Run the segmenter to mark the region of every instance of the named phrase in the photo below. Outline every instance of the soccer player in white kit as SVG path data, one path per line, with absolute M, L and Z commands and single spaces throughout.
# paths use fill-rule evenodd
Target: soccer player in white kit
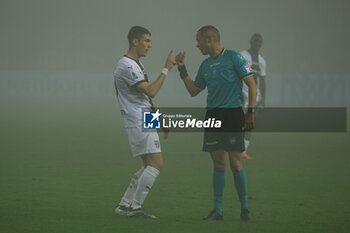
M 163 163 L 159 139 L 157 131 L 142 131 L 142 111 L 151 111 L 156 109 L 152 99 L 158 92 L 163 84 L 168 72 L 176 64 L 175 59 L 171 57 L 172 51 L 168 55 L 165 65 L 159 76 L 153 83 L 149 84 L 147 75 L 139 59 L 145 56 L 151 47 L 151 34 L 145 27 L 135 26 L 130 29 L 128 34 L 129 48 L 126 54 L 118 62 L 114 72 L 115 86 L 118 100 L 124 120 L 124 123 L 127 133 L 131 150 L 134 157 L 140 157 L 143 162 L 143 166 L 136 172 L 122 198 L 115 210 L 118 215 L 125 215 L 131 217 L 136 217 L 155 218 L 155 216 L 146 213 L 141 207 L 154 182 L 162 169 Z
M 251 66 L 254 72 L 254 79 L 256 83 L 257 88 L 256 105 L 257 110 L 265 108 L 265 103 L 266 85 L 265 81 L 266 73 L 266 62 L 259 52 L 262 46 L 263 40 L 261 34 L 256 33 L 251 37 L 250 42 L 250 48 L 246 50 L 241 51 L 240 53 L 248 62 Z M 246 131 L 244 141 L 245 147 L 245 151 L 241 155 L 241 157 L 251 160 L 254 159 L 248 155 L 246 151 L 247 151 L 250 141 L 251 136 L 251 132 Z M 244 98 L 243 107 L 246 111 L 248 108 L 248 89 L 247 85 L 243 82 L 243 96 Z

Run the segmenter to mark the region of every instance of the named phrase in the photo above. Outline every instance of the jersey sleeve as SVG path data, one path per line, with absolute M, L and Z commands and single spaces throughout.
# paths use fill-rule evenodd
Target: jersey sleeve
M 252 65 L 250 54 L 245 50 L 241 51 L 240 53 L 246 60 L 249 65 Z
M 260 75 L 260 76 L 265 77 L 266 75 L 266 62 L 264 58 L 260 57 L 261 59 L 261 65 L 260 70 L 261 68 Z
M 200 89 L 202 90 L 206 88 L 206 82 L 204 78 L 203 65 L 203 63 L 202 63 L 199 69 L 195 78 L 194 85 Z
M 234 52 L 233 53 L 233 63 L 234 69 L 238 75 L 239 79 L 243 79 L 253 74 L 253 70 L 247 61 L 240 53 Z
M 144 75 L 142 71 L 137 65 L 129 64 L 123 71 L 122 79 L 130 86 L 134 86 L 139 83 L 144 82 L 146 81 Z

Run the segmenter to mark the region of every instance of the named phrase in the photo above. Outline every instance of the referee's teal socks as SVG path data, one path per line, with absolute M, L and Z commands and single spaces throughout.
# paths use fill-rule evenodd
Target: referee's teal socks
M 214 198 L 214 205 L 217 212 L 222 215 L 223 213 L 222 207 L 223 201 L 223 197 L 226 179 L 226 174 L 225 170 L 221 170 L 217 169 L 214 168 L 213 179 Z
M 234 181 L 237 192 L 241 205 L 241 209 L 248 209 L 248 202 L 247 185 L 247 181 L 246 174 L 244 168 L 243 168 L 239 171 L 237 171 L 233 172 L 234 177 Z

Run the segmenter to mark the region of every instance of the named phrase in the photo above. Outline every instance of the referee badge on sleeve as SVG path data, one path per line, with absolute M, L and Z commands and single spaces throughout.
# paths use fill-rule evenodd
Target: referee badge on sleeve
M 246 68 L 247 73 L 249 73 L 253 72 L 253 70 L 251 66 L 249 65 L 245 65 L 245 70 Z

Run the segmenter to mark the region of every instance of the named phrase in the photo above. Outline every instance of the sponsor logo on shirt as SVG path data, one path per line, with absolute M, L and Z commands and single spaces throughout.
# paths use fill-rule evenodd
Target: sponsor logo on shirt
M 245 60 L 245 58 L 240 54 L 239 53 L 239 57 L 241 60 Z
M 132 80 L 134 80 L 138 79 L 138 77 L 135 73 L 135 72 L 132 71 L 131 73 L 132 77 Z

